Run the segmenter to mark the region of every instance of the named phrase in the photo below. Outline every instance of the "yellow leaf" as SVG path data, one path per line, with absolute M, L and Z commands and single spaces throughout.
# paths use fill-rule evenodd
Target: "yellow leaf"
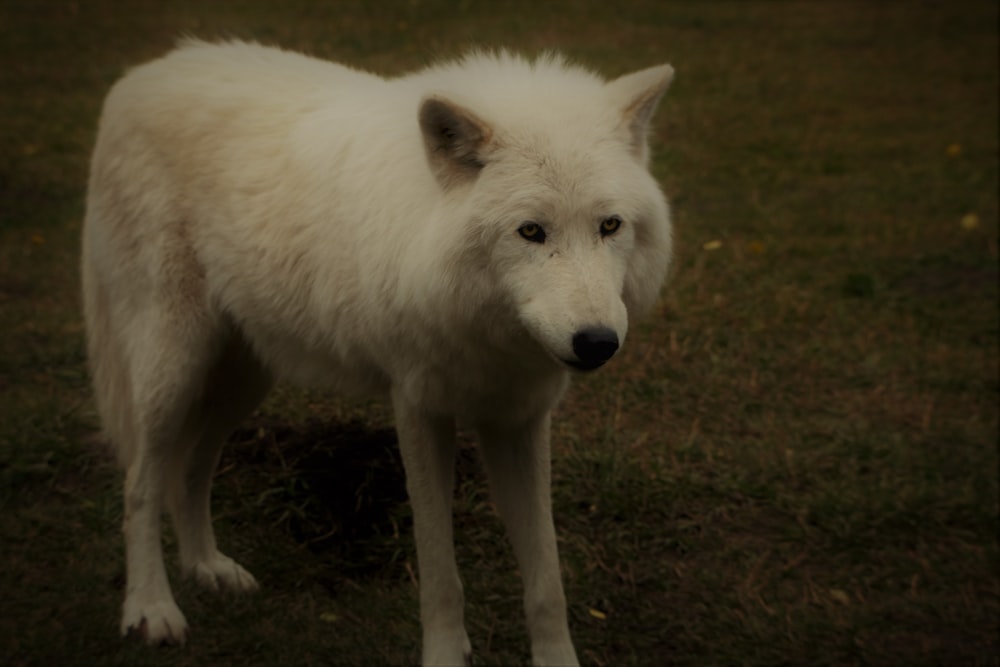
M 946 151 L 947 155 L 951 157 L 956 157 L 961 154 L 962 150 L 961 144 L 957 143 L 952 143 L 947 146 Z
M 850 604 L 850 598 L 848 594 L 844 591 L 839 589 L 831 589 L 829 592 L 830 596 L 836 601 L 842 604 L 846 605 Z
M 759 255 L 764 253 L 765 248 L 764 244 L 760 241 L 755 240 L 750 242 L 748 247 L 750 252 L 755 255 Z
M 332 612 L 324 612 L 320 614 L 320 620 L 329 623 L 335 623 L 340 620 L 338 615 Z
M 31 237 L 32 244 L 33 243 L 36 245 L 41 245 L 45 243 L 45 239 L 41 234 L 36 234 Z
M 596 609 L 590 608 L 588 613 L 593 617 L 600 620 L 606 620 L 606 614 Z
M 969 213 L 962 217 L 960 222 L 961 226 L 964 230 L 970 231 L 977 228 L 980 222 L 977 214 L 973 213 Z
M 722 241 L 718 240 L 712 240 L 703 244 L 703 249 L 707 251 L 713 251 L 718 249 L 722 247 Z

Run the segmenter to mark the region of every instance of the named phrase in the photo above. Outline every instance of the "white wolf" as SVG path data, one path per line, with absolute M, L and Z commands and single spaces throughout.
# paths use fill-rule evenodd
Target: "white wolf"
M 392 402 L 414 515 L 425 663 L 460 664 L 471 653 L 463 619 L 463 593 L 454 557 L 451 518 L 456 420 L 476 429 L 494 497 L 520 565 L 532 657 L 539 664 L 577 663 L 568 628 L 550 501 L 549 415 L 566 388 L 570 369 L 595 369 L 615 354 L 631 322 L 654 303 L 670 262 L 671 238 L 667 201 L 647 169 L 647 125 L 673 74 L 669 66 L 652 67 L 608 82 L 551 54 L 532 62 L 507 53 L 479 53 L 390 80 L 308 57 L 254 44 L 187 41 L 168 56 L 133 70 L 113 87 L 105 103 L 93 157 L 83 238 L 82 275 L 91 369 L 102 423 L 123 464 L 127 577 L 121 632 L 137 631 L 150 643 L 184 642 L 188 626 L 170 591 L 161 549 L 161 513 L 168 510 L 175 525 L 183 570 L 211 589 L 256 590 L 256 579 L 217 548 L 210 517 L 210 484 L 224 438 L 260 401 L 274 380 L 285 380 L 386 395 Z

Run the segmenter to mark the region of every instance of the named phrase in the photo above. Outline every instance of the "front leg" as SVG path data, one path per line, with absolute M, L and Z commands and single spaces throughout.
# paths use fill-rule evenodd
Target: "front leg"
M 561 580 L 556 539 L 551 509 L 550 476 L 550 416 L 547 412 L 521 425 L 501 424 L 480 425 L 479 431 L 482 451 L 495 503 L 505 525 L 524 579 L 524 602 L 532 650 L 532 662 L 537 665 L 574 665 L 578 663 L 568 630 L 566 603 Z
M 471 649 L 464 625 L 463 613 L 464 599 L 454 553 L 452 514 L 455 450 L 455 424 L 453 418 L 429 415 L 399 396 L 394 394 L 393 400 L 397 433 L 406 474 L 407 488 L 413 512 L 419 576 L 421 621 L 423 632 L 423 665 L 463 665 L 468 661 Z

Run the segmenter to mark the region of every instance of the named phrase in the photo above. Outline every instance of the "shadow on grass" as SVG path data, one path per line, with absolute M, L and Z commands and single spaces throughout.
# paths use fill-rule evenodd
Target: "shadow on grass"
M 253 503 L 269 524 L 286 532 L 291 539 L 314 554 L 339 561 L 338 572 L 352 579 L 376 576 L 409 557 L 412 550 L 412 517 L 408 502 L 404 469 L 394 429 L 374 428 L 360 421 L 341 423 L 314 419 L 298 424 L 267 417 L 257 417 L 231 434 L 219 470 L 219 476 L 241 473 L 236 486 L 253 485 L 241 492 L 245 503 Z M 478 458 L 471 442 L 462 441 L 457 458 L 457 483 L 480 474 Z

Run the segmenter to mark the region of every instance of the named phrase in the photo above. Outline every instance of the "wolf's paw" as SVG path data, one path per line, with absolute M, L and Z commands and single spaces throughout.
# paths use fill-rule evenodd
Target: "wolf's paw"
M 184 645 L 188 636 L 188 626 L 184 616 L 173 600 L 148 602 L 143 602 L 132 597 L 125 600 L 120 630 L 123 637 L 132 634 L 139 636 L 149 645 Z
M 571 643 L 567 642 L 533 645 L 532 650 L 532 663 L 535 667 L 562 666 L 573 666 L 579 664 L 575 651 Z
M 246 570 L 232 559 L 218 552 L 210 558 L 195 563 L 190 572 L 200 584 L 213 591 L 225 590 L 235 592 L 250 592 L 258 590 L 259 586 L 254 577 Z
M 471 665 L 471 644 L 465 632 L 462 628 L 459 632 L 442 634 L 431 637 L 425 636 L 425 643 L 422 661 L 424 665 Z

